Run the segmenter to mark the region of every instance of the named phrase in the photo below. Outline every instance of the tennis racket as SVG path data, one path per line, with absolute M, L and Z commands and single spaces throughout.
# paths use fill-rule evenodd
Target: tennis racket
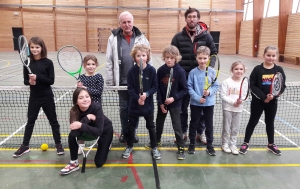
M 21 35 L 20 35 L 18 39 L 19 50 L 20 58 L 23 64 L 27 69 L 30 75 L 31 74 L 32 74 L 30 67 L 29 69 L 30 61 L 30 51 L 27 40 L 26 40 L 25 36 Z
M 167 91 L 166 95 L 166 99 L 169 98 L 172 84 L 173 74 L 173 68 L 171 68 L 170 71 L 168 82 Z M 167 111 L 167 105 L 164 105 L 164 107 Z
M 140 89 L 140 94 L 143 95 L 143 62 L 142 58 L 140 58 L 140 62 L 139 69 L 140 67 L 139 72 L 140 72 L 139 75 Z
M 208 61 L 207 62 L 206 66 L 205 79 L 204 90 L 208 90 L 216 81 L 219 75 L 220 67 L 220 63 L 219 59 L 217 55 L 212 55 Z M 208 74 L 208 68 L 210 64 L 210 62 L 213 57 L 215 57 L 216 61 L 215 60 L 215 65 L 217 68 L 215 76 L 211 76 L 211 83 L 209 83 Z M 205 98 L 204 94 L 202 97 L 203 98 Z M 212 69 L 214 69 L 213 67 Z
M 89 153 L 93 147 L 97 144 L 99 139 L 100 139 L 100 135 L 91 146 L 87 147 L 89 149 L 86 154 L 85 152 L 84 154 L 84 147 L 82 146 L 78 143 L 78 139 L 76 139 L 77 141 L 77 143 L 81 151 L 83 156 L 83 160 L 81 172 L 83 173 L 85 172 L 86 160 Z
M 250 91 L 250 84 L 249 79 L 248 77 L 244 77 L 242 80 L 240 87 L 239 95 L 239 99 L 243 101 L 246 101 L 249 95 Z
M 73 77 L 78 81 L 82 70 L 83 60 L 82 56 L 80 52 L 76 47 L 71 45 L 66 45 L 68 46 L 63 46 L 63 47 L 59 49 L 57 56 L 58 62 L 61 68 L 66 72 Z
M 277 96 L 279 96 L 283 85 L 283 77 L 281 73 L 280 72 L 276 72 L 278 73 L 274 74 L 274 76 L 273 76 L 270 88 L 270 94 L 271 94 L 276 97 Z

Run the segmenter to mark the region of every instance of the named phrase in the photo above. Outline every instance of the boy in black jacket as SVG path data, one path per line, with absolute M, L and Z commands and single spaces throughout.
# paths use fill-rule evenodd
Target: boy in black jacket
M 158 84 L 157 97 L 158 109 L 156 121 L 156 139 L 159 145 L 161 145 L 161 137 L 163 130 L 165 119 L 169 110 L 171 118 L 173 129 L 174 130 L 178 148 L 177 157 L 180 161 L 181 160 L 185 159 L 184 148 L 183 134 L 182 133 L 181 126 L 180 113 L 181 109 L 182 97 L 187 94 L 188 88 L 184 69 L 177 63 L 181 60 L 181 56 L 179 52 L 178 48 L 172 45 L 168 45 L 164 50 L 162 54 L 162 60 L 166 63 L 160 67 L 157 72 L 157 78 Z M 168 85 L 170 85 L 171 87 L 169 92 L 169 96 L 167 96 Z M 149 143 L 146 147 L 150 147 Z M 172 69 L 173 74 L 170 73 Z M 171 86 L 169 83 L 171 80 Z
M 129 125 L 127 137 L 127 145 L 122 155 L 123 158 L 128 158 L 133 149 L 134 131 L 136 125 L 138 120 L 139 116 L 143 116 L 146 121 L 146 127 L 149 132 L 151 146 L 152 150 L 152 154 L 155 159 L 161 159 L 161 155 L 157 148 L 155 128 L 154 121 L 154 108 L 153 95 L 157 90 L 157 83 L 156 72 L 155 68 L 148 64 L 150 57 L 150 48 L 143 44 L 139 44 L 134 46 L 131 52 L 131 55 L 136 63 L 128 72 L 127 77 L 128 92 L 130 97 L 129 102 L 129 106 L 128 115 Z M 142 68 L 143 76 L 142 74 L 143 92 L 141 96 L 140 83 L 140 66 L 144 66 Z M 143 64 L 140 65 L 140 59 L 142 59 Z

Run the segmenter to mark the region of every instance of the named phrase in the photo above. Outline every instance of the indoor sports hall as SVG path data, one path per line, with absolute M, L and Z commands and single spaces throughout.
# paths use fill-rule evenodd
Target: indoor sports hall
M 0 0 L 0 7 L 0 172 L 1 189 L 78 188 L 155 189 L 179 188 L 193 189 L 197 188 L 228 189 L 252 188 L 265 189 L 295 189 L 299 187 L 298 180 L 300 169 L 300 94 L 300 61 L 299 37 L 300 33 L 300 0 L 177 0 L 173 1 L 165 0 L 160 1 L 150 0 L 130 1 L 124 0 Z M 119 28 L 119 14 L 127 10 L 134 16 L 134 26 L 140 29 L 151 45 L 151 60 L 156 70 L 166 63 L 161 59 L 163 49 L 170 44 L 174 35 L 186 27 L 185 11 L 190 7 L 200 10 L 200 21 L 205 23 L 217 49 L 220 67 L 217 80 L 220 88 L 223 81 L 232 76 L 230 68 L 233 62 L 240 61 L 247 67 L 244 76 L 249 77 L 253 68 L 264 62 L 264 49 L 268 46 L 278 47 L 276 64 L 282 67 L 286 76 L 286 89 L 278 98 L 278 106 L 274 124 L 274 140 L 282 154 L 278 157 L 266 149 L 268 142 L 264 112 L 262 114 L 250 140 L 248 153 L 233 155 L 222 150 L 222 102 L 219 89 L 216 95 L 213 119 L 213 144 L 217 156 L 210 156 L 206 151 L 206 145 L 197 140 L 195 154 L 188 154 L 189 138 L 185 141 L 185 160 L 178 160 L 176 155 L 177 147 L 170 115 L 166 118 L 160 146 L 161 160 L 155 160 L 151 155 L 151 151 L 144 146 L 150 142 L 145 120 L 140 118 L 137 131 L 139 142 L 134 145 L 134 150 L 128 159 L 121 158 L 126 144 L 118 142 L 121 132 L 118 91 L 127 90 L 127 86 L 104 86 L 102 97 L 103 112 L 112 122 L 114 130 L 112 146 L 104 167 L 96 168 L 94 161 L 97 146 L 88 154 L 85 173 L 81 173 L 82 155 L 78 156 L 80 169 L 68 175 L 60 175 L 60 171 L 70 160 L 68 137 L 70 130 L 69 118 L 73 92 L 76 88 L 77 81 L 60 67 L 57 56 L 60 49 L 67 45 L 74 45 L 81 53 L 82 57 L 91 54 L 97 57 L 99 64 L 96 70 L 106 81 L 106 55 L 108 39 L 112 30 Z M 23 72 L 24 66 L 20 58 L 18 40 L 22 34 L 29 40 L 32 36 L 39 36 L 44 40 L 48 51 L 48 58 L 53 61 L 56 82 L 52 86 L 58 121 L 60 125 L 61 142 L 65 150 L 65 155 L 57 155 L 50 125 L 45 113 L 41 109 L 36 120 L 30 142 L 30 152 L 16 158 L 12 156 L 22 143 L 27 122 L 27 115 L 30 92 L 29 86 L 24 85 Z M 250 94 L 248 99 L 244 101 L 240 127 L 236 145 L 239 149 L 244 141 L 246 127 L 250 117 L 250 106 L 253 98 Z M 155 93 L 154 98 L 154 123 L 156 117 L 157 103 Z M 46 144 L 50 147 L 45 151 L 41 150 L 41 144 Z M 86 142 L 87 147 L 93 142 Z

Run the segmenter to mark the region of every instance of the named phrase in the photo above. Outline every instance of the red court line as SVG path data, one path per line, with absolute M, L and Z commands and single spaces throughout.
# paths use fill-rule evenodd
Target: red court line
M 138 188 L 139 189 L 144 189 L 143 185 L 137 172 L 136 168 L 133 166 L 131 167 L 130 168 L 136 181 Z M 128 159 L 128 164 L 133 164 L 133 153 L 131 153 L 130 157 Z

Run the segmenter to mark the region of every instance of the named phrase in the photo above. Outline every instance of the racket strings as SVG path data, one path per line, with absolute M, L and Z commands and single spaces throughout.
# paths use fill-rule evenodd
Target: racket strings
M 68 47 L 61 50 L 58 55 L 58 59 L 61 66 L 64 69 L 71 73 L 77 73 L 80 68 L 82 65 L 82 57 L 80 53 L 75 49 L 71 47 Z

